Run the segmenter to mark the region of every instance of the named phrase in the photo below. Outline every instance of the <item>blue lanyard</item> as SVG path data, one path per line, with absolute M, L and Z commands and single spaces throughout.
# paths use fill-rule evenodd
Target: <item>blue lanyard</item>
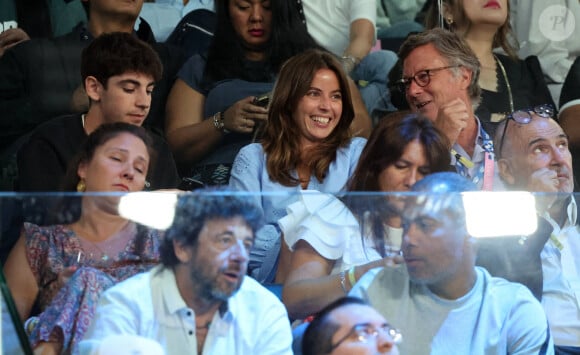
M 480 125 L 480 135 L 483 141 L 483 147 L 485 154 L 484 163 L 481 164 L 476 174 L 470 179 L 477 185 L 483 178 L 483 190 L 491 190 L 492 186 L 494 171 L 494 150 L 493 141 L 488 133 Z M 472 161 L 458 153 L 455 149 L 451 149 L 451 153 L 456 157 L 456 169 L 459 174 L 465 177 L 469 178 L 469 170 L 474 164 Z

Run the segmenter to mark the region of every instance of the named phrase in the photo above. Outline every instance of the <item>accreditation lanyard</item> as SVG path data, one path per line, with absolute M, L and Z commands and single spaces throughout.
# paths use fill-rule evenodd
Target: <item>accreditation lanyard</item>
M 494 152 L 493 141 L 487 132 L 480 125 L 480 135 L 483 141 L 484 157 L 484 163 L 479 168 L 476 174 L 470 179 L 477 185 L 483 178 L 482 190 L 487 191 L 491 191 L 493 187 L 494 170 L 495 166 L 494 159 Z M 474 163 L 466 157 L 462 155 L 452 148 L 451 153 L 456 159 L 456 169 L 459 174 L 465 177 L 469 178 L 469 169 L 473 167 Z

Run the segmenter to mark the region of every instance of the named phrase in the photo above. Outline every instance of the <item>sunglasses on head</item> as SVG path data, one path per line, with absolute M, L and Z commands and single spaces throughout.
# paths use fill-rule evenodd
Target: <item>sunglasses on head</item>
M 506 121 L 504 127 L 501 137 L 499 146 L 497 152 L 498 157 L 502 156 L 502 151 L 503 147 L 508 124 L 510 119 L 520 124 L 529 124 L 532 119 L 532 114 L 535 114 L 540 117 L 545 118 L 553 118 L 555 111 L 552 105 L 548 104 L 544 104 L 531 108 L 518 110 L 513 112 L 506 117 Z

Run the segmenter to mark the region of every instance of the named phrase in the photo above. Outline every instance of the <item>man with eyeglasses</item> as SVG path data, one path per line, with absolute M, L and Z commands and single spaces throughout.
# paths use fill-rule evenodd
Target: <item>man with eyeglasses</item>
M 533 255 L 527 255 L 528 267 L 532 267 L 531 262 L 532 258 L 541 260 L 541 271 L 536 276 L 538 281 L 542 286 L 541 300 L 548 319 L 556 348 L 556 354 L 580 354 L 580 231 L 578 225 L 578 206 L 572 193 L 574 189 L 574 178 L 568 136 L 554 119 L 554 110 L 549 106 L 543 105 L 536 107 L 517 111 L 508 116 L 499 126 L 496 137 L 499 173 L 508 189 L 547 193 L 536 195 L 536 206 L 540 219 L 540 227 L 532 238 L 538 238 L 542 243 L 542 248 Z
M 415 193 L 406 200 L 403 209 L 403 239 L 401 247 L 405 261 L 404 265 L 374 269 L 366 273 L 355 285 L 349 295 L 363 298 L 404 334 L 405 339 L 398 347 L 403 354 L 554 354 L 546 317 L 540 304 L 525 286 L 492 276 L 483 268 L 475 266 L 477 242 L 467 231 L 465 215 L 461 193 L 478 189 L 472 182 L 456 173 L 444 172 L 429 175 L 412 186 L 411 191 Z
M 342 355 L 365 355 L 382 354 L 395 355 L 399 354 L 396 344 L 402 340 L 402 334 L 387 322 L 383 316 L 361 299 L 352 297 L 343 297 L 330 304 L 320 311 L 306 329 L 302 342 L 302 355 Z
M 495 177 L 494 151 L 492 137 L 486 132 L 474 112 L 480 100 L 481 90 L 478 81 L 480 70 L 480 63 L 468 44 L 455 33 L 439 28 L 435 28 L 408 37 L 400 48 L 399 55 L 403 68 L 403 74 L 398 83 L 400 90 L 404 93 L 411 110 L 418 112 L 429 118 L 450 140 L 451 163 L 461 175 L 467 177 L 484 190 L 502 189 L 499 179 Z
M 292 336 L 286 308 L 274 294 L 246 275 L 250 249 L 253 245 L 255 232 L 262 224 L 262 211 L 245 197 L 228 194 L 222 189 L 202 189 L 192 194 L 180 196 L 176 205 L 173 225 L 167 230 L 164 240 L 160 242 L 160 255 L 162 264 L 148 272 L 128 279 L 105 292 L 101 297 L 92 323 L 79 347 L 80 354 L 92 354 L 102 341 L 113 335 L 136 335 L 155 340 L 160 343 L 168 355 L 193 354 L 273 354 L 291 355 Z

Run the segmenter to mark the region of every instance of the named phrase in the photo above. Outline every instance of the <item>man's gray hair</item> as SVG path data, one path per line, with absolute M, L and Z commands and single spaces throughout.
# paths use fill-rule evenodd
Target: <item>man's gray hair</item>
M 411 35 L 401 45 L 399 52 L 400 61 L 403 63 L 412 51 L 418 47 L 425 45 L 432 44 L 436 49 L 446 60 L 449 66 L 454 66 L 463 67 L 472 72 L 471 82 L 467 90 L 474 110 L 479 105 L 481 98 L 481 88 L 478 82 L 480 74 L 480 63 L 477 57 L 466 41 L 461 37 L 455 33 L 441 28 L 435 28 Z M 453 73 L 458 74 L 459 72 L 456 68 Z

